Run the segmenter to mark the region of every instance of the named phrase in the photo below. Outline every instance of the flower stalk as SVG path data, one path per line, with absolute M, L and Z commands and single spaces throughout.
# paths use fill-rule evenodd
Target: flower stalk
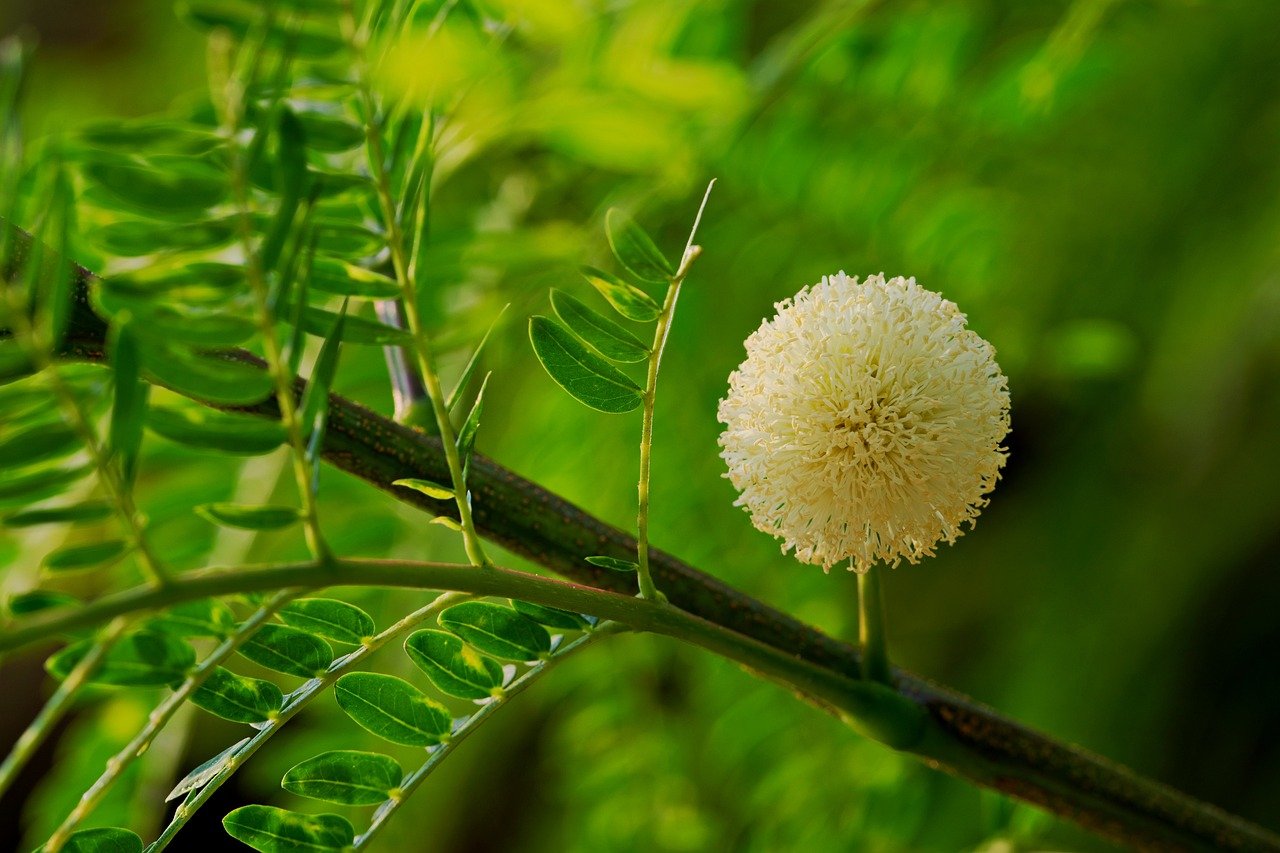
M 859 574 L 857 582 L 859 611 L 859 637 L 862 653 L 862 674 L 864 679 L 892 686 L 892 673 L 888 658 L 881 581 L 882 566 L 871 566 L 868 570 Z

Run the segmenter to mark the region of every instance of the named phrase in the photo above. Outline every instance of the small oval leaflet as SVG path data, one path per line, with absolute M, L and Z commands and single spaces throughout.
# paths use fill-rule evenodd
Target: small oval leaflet
M 479 650 L 501 658 L 522 661 L 538 659 L 550 651 L 550 637 L 547 631 L 538 623 L 508 607 L 488 602 L 465 602 L 446 609 L 439 617 L 440 624 Z
M 44 561 L 43 566 L 47 571 L 56 572 L 82 570 L 111 563 L 123 557 L 129 550 L 129 544 L 123 540 L 114 539 L 85 545 L 63 547 L 49 554 Z
M 624 267 L 639 279 L 650 282 L 667 282 L 675 273 L 675 269 L 663 255 L 649 236 L 631 217 L 619 208 L 610 208 L 605 217 L 606 235 L 615 256 Z
M 175 684 L 183 680 L 196 661 L 194 649 L 184 641 L 170 635 L 148 630 L 141 630 L 125 636 L 114 643 L 89 679 L 94 683 L 127 687 L 160 686 Z M 93 640 L 83 640 L 65 648 L 48 659 L 44 667 L 55 679 L 64 680 L 94 646 Z
M 148 426 L 151 431 L 167 439 L 190 447 L 246 455 L 256 455 L 270 452 L 286 442 L 285 430 L 280 423 L 246 416 L 218 413 L 195 409 L 179 409 L 164 407 L 152 407 L 148 413 Z
M 301 850 L 347 850 L 354 841 L 354 829 L 348 820 L 336 814 L 305 815 L 266 805 L 250 805 L 233 810 L 222 819 L 223 827 L 230 836 L 262 853 L 294 853 Z
M 529 333 L 535 353 L 551 378 L 572 396 L 589 407 L 607 413 L 625 413 L 639 407 L 643 399 L 643 391 L 628 377 L 612 366 L 599 355 L 589 350 L 573 335 L 558 323 L 543 316 L 533 316 L 530 321 Z
M 56 523 L 75 523 L 99 521 L 113 515 L 114 509 L 109 503 L 96 501 L 57 507 L 46 507 L 13 513 L 4 518 L 3 523 L 5 527 L 17 528 Z
M 301 521 L 299 511 L 293 507 L 264 505 L 254 506 L 229 503 L 215 503 L 196 506 L 195 512 L 212 523 L 226 527 L 256 531 L 280 529 Z
M 549 628 L 572 631 L 583 631 L 591 627 L 589 622 L 580 614 L 573 612 L 527 602 L 517 599 L 510 599 L 511 606 L 518 612 L 531 618 L 540 624 Z
M 359 644 L 375 633 L 376 627 L 372 617 L 362 609 L 343 601 L 325 598 L 305 598 L 293 601 L 283 607 L 278 614 L 279 618 L 288 625 L 337 642 Z
M 296 765 L 287 772 L 282 780 L 282 787 L 289 792 L 316 800 L 347 805 L 373 805 L 386 801 L 403 780 L 403 769 L 392 757 L 378 753 L 348 750 L 335 750 L 315 756 Z
M 605 357 L 618 362 L 642 362 L 649 354 L 648 348 L 631 333 L 571 295 L 553 288 L 550 293 L 550 299 L 556 314 L 578 338 Z
M 238 675 L 222 667 L 216 667 L 201 686 L 193 692 L 190 701 L 197 706 L 215 715 L 231 721 L 252 724 L 265 722 L 280 711 L 283 703 L 283 696 L 280 688 L 271 682 Z
M 410 488 L 437 500 L 452 500 L 455 492 L 450 488 L 428 480 L 413 478 L 403 478 L 393 481 L 393 485 Z
M 272 381 L 265 371 L 247 364 L 214 356 L 206 356 L 149 341 L 142 349 L 143 364 L 154 379 L 196 398 L 217 404 L 236 405 L 249 405 L 259 402 L 269 396 L 273 388 Z
M 344 674 L 335 684 L 334 693 L 339 706 L 356 723 L 371 733 L 391 742 L 411 746 L 429 746 L 441 742 L 451 732 L 452 718 L 447 708 L 429 698 L 408 682 L 393 676 L 367 672 Z
M 422 629 L 411 634 L 405 641 L 405 651 L 413 662 L 441 692 L 461 699 L 482 700 L 492 696 L 504 683 L 503 667 L 497 662 L 477 652 L 456 635 L 432 629 Z
M 143 846 L 141 838 L 131 831 L 121 828 L 107 827 L 79 830 L 71 834 L 61 849 L 66 853 L 141 853 Z
M 639 571 L 639 566 L 635 561 L 626 560 L 605 556 L 590 556 L 585 558 L 586 562 L 592 565 L 618 572 L 633 573 Z
M 322 639 L 299 629 L 283 625 L 268 624 L 263 626 L 237 650 L 244 657 L 273 671 L 308 679 L 322 675 L 327 669 L 333 658 L 332 648 Z
M 635 286 L 599 269 L 584 265 L 580 270 L 586 279 L 611 305 L 620 314 L 630 320 L 637 322 L 649 322 L 655 320 L 661 312 L 661 308 L 653 298 Z

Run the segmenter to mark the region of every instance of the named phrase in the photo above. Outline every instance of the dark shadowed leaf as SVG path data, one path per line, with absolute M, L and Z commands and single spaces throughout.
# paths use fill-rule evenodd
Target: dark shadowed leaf
M 67 486 L 83 477 L 92 471 L 92 466 L 79 465 L 65 468 L 46 468 L 20 474 L 7 475 L 0 479 L 0 508 L 8 508 L 14 506 L 25 506 L 35 501 L 58 494 Z
M 81 570 L 112 563 L 121 558 L 129 551 L 129 544 L 123 540 L 113 539 L 89 544 L 63 547 L 51 552 L 44 560 L 43 566 L 47 571 L 55 572 Z
M 167 634 L 143 629 L 127 635 L 113 645 L 90 679 L 96 683 L 118 686 L 158 686 L 175 684 L 183 680 L 195 662 L 195 653 L 192 647 L 182 640 Z M 83 640 L 65 648 L 48 659 L 45 666 L 50 675 L 60 680 L 68 675 L 93 646 L 93 640 Z
M 135 157 L 113 156 L 98 156 L 82 166 L 87 183 L 112 199 L 138 212 L 161 216 L 197 213 L 223 201 L 229 193 L 225 174 L 219 170 L 192 158 L 162 156 L 143 160 Z
M 60 422 L 40 423 L 14 432 L 0 433 L 0 469 L 23 467 L 42 461 L 66 456 L 81 448 L 80 439 L 70 427 Z
M 71 834 L 61 849 L 66 853 L 141 853 L 143 845 L 139 836 L 129 830 L 111 827 L 80 830 Z
M 502 667 L 498 662 L 481 654 L 453 634 L 431 629 L 423 629 L 413 633 L 405 641 L 405 652 L 441 692 L 463 699 L 485 699 L 501 688 L 504 678 Z
M 445 707 L 427 697 L 413 685 L 397 677 L 375 673 L 351 673 L 340 677 L 334 688 L 336 701 L 352 720 L 371 733 L 391 742 L 411 746 L 428 746 L 438 743 L 449 734 L 452 724 L 451 715 Z
M 256 403 L 269 396 L 273 388 L 272 380 L 264 370 L 240 361 L 213 355 L 204 356 L 149 342 L 142 349 L 143 363 L 148 373 L 158 382 L 199 399 L 216 404 L 245 405 Z
M 307 851 L 347 850 L 354 841 L 354 828 L 345 818 L 333 814 L 305 815 L 266 805 L 249 805 L 234 810 L 223 818 L 223 827 L 229 835 L 261 853 L 295 853 Z
M 9 613 L 13 616 L 18 617 L 57 607 L 61 607 L 80 604 L 79 600 L 73 596 L 62 592 L 47 590 L 35 590 L 15 595 L 10 598 L 7 605 Z
M 642 228 L 634 222 L 630 216 L 618 208 L 611 208 L 607 211 L 605 221 L 607 237 L 615 256 L 624 267 L 639 279 L 651 282 L 665 282 L 675 274 L 675 269 L 659 251 L 654 242 Z
M 79 523 L 100 521 L 111 516 L 115 509 L 107 502 L 93 501 L 84 503 L 54 507 L 47 507 L 17 512 L 6 516 L 3 520 L 3 526 L 17 528 L 56 523 Z
M 284 528 L 300 521 L 299 511 L 294 507 L 266 505 L 254 506 L 229 503 L 215 503 L 196 506 L 195 512 L 211 522 L 226 527 L 249 530 L 270 530 Z
M 503 658 L 526 661 L 541 657 L 550 651 L 550 638 L 546 630 L 536 622 L 508 607 L 488 602 L 467 602 L 448 608 L 439 617 L 440 624 L 457 635 L 480 651 Z
M 131 322 L 125 322 L 113 329 L 111 339 L 111 362 L 114 391 L 108 437 L 108 452 L 117 459 L 125 484 L 132 484 L 136 471 L 136 462 L 144 430 L 149 390 L 149 386 L 142 382 L 140 374 L 141 368 L 138 344 Z
M 170 440 L 190 447 L 248 455 L 255 455 L 270 452 L 286 442 L 284 427 L 277 421 L 213 412 L 203 409 L 176 409 L 164 407 L 152 407 L 148 414 L 148 427 L 154 432 Z
M 641 388 L 597 354 L 589 350 L 574 336 L 557 322 L 541 316 L 534 316 L 530 322 L 530 337 L 535 353 L 552 379 L 576 399 L 594 409 L 609 413 L 626 413 L 640 406 L 644 395 Z
M 261 627 L 239 650 L 240 654 L 266 668 L 278 672 L 305 678 L 320 677 L 326 670 L 334 657 L 330 645 L 322 639 L 299 629 L 281 625 L 268 624 Z
M 240 676 L 222 667 L 217 667 L 193 693 L 190 701 L 197 706 L 217 716 L 231 721 L 251 724 L 265 722 L 280 711 L 284 698 L 279 687 L 272 682 Z
M 656 319 L 661 311 L 660 306 L 648 294 L 631 284 L 601 270 L 584 265 L 580 270 L 586 279 L 623 317 L 638 322 L 648 322 Z
M 379 753 L 344 750 L 325 752 L 297 764 L 286 773 L 282 780 L 282 787 L 291 793 L 317 800 L 346 805 L 373 805 L 386 801 L 399 786 L 403 777 L 403 770 L 395 760 Z
M 359 644 L 375 633 L 376 629 L 373 619 L 363 609 L 339 600 L 323 598 L 303 598 L 291 602 L 281 609 L 278 615 L 286 624 L 337 642 Z
M 411 342 L 411 335 L 406 331 L 363 318 L 347 316 L 340 339 L 345 343 L 382 346 L 389 345 L 404 345 Z M 312 307 L 303 309 L 302 318 L 304 329 L 310 334 L 328 337 L 338 317 L 334 312 Z
M 613 321 L 595 311 L 571 295 L 556 289 L 552 289 L 550 299 L 555 312 L 568 328 L 583 341 L 602 355 L 612 360 L 622 362 L 637 362 L 646 359 L 649 351 L 641 341 Z

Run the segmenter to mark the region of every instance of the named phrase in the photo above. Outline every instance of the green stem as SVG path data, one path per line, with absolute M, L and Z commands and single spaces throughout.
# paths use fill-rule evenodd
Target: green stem
M 892 686 L 893 680 L 891 668 L 888 660 L 881 579 L 882 567 L 873 565 L 865 572 L 858 574 L 857 582 L 859 611 L 859 636 L 862 652 L 862 675 L 867 680 Z
M 707 186 L 684 250 L 678 270 L 670 282 L 657 323 L 654 340 L 648 357 L 646 386 L 642 402 L 642 428 L 640 448 L 640 469 L 638 485 L 637 536 L 638 579 L 639 591 L 642 598 L 653 599 L 658 595 L 652 576 L 650 565 L 649 526 L 651 461 L 654 417 L 658 376 L 662 357 L 669 334 L 681 286 L 700 250 L 694 243 L 697 231 L 711 191 L 715 183 L 714 178 Z
M 401 300 L 423 384 L 432 407 L 445 454 L 467 556 L 475 567 L 491 567 L 492 563 L 487 556 L 474 524 L 469 491 L 446 398 L 434 362 L 430 337 L 420 311 L 419 296 L 390 183 L 377 105 L 370 87 L 364 58 L 367 48 L 366 37 L 356 27 L 349 3 L 347 21 L 351 44 L 358 61 L 361 94 L 365 112 L 366 148 L 387 232 L 387 241 L 397 282 L 401 289 Z M 430 187 L 428 179 L 420 191 L 425 194 L 420 203 L 425 207 L 430 204 Z M 433 156 L 429 150 L 425 156 Z
M 11 786 L 36 750 L 53 732 L 58 723 L 70 709 L 78 691 L 98 667 L 129 624 L 129 618 L 119 616 L 103 630 L 97 641 L 66 677 L 35 718 L 18 739 L 0 767 L 0 800 Z
M 545 660 L 532 667 L 505 687 L 501 694 L 492 698 L 455 728 L 448 740 L 433 748 L 428 759 L 404 779 L 395 795 L 377 809 L 367 830 L 355 839 L 354 850 L 364 849 L 425 780 L 461 743 L 502 707 L 570 654 L 589 645 L 608 633 L 606 625 L 601 625 L 591 632 L 579 637 Z
M 206 657 L 188 676 L 181 685 L 152 711 L 144 728 L 107 762 L 106 768 L 93 785 L 84 792 L 77 804 L 56 830 L 42 849 L 42 853 L 58 853 L 81 822 L 87 818 L 112 786 L 121 776 L 130 764 L 142 756 L 165 725 L 215 669 L 256 632 L 276 611 L 299 593 L 292 590 L 285 590 L 277 593 Z
M 268 722 L 243 745 L 227 758 L 221 769 L 212 779 L 190 792 L 175 812 L 173 819 L 156 841 L 148 847 L 148 853 L 159 853 L 167 847 L 178 833 L 194 815 L 238 769 L 290 720 L 340 677 L 391 640 L 423 623 L 451 605 L 466 600 L 469 596 L 451 592 L 440 595 L 428 605 L 415 611 L 363 643 L 349 654 L 334 661 L 323 677 L 309 681 L 289 695 L 279 714 Z

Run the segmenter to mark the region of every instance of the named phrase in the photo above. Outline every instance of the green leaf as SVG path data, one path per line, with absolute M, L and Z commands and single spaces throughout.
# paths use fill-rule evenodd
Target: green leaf
M 107 502 L 95 501 L 64 506 L 33 509 L 10 514 L 3 519 L 3 526 L 14 528 L 21 528 L 45 524 L 64 523 L 95 522 L 110 517 L 115 509 Z
M 595 311 L 574 297 L 560 290 L 552 289 L 550 296 L 553 309 L 566 326 L 584 342 L 608 359 L 621 362 L 636 362 L 645 360 L 650 352 L 641 341 L 613 321 Z
M 222 819 L 223 827 L 229 835 L 261 853 L 297 853 L 301 851 L 345 851 L 354 843 L 354 829 L 348 820 L 336 814 L 305 815 L 266 805 L 250 805 L 233 810 Z
M 114 394 L 108 436 L 108 453 L 117 459 L 125 484 L 132 484 L 136 473 L 136 462 L 143 435 L 148 400 L 149 388 L 140 378 L 140 359 L 137 339 L 133 332 L 131 322 L 125 322 L 112 329 L 111 352 L 111 363 L 114 380 Z
M 452 719 L 448 709 L 430 699 L 408 682 L 394 676 L 365 672 L 345 674 L 335 683 L 335 698 L 345 713 L 360 726 L 375 735 L 391 742 L 411 746 L 428 746 L 441 742 L 451 731 Z
M 625 413 L 641 406 L 644 392 L 629 378 L 582 344 L 570 332 L 553 320 L 540 316 L 533 316 L 530 322 L 530 337 L 535 353 L 551 378 L 573 397 L 591 408 L 608 413 Z
M 606 214 L 605 222 L 607 238 L 615 256 L 624 267 L 639 279 L 650 282 L 667 282 L 677 271 L 666 259 L 646 232 L 619 208 L 610 208 Z
M 299 509 L 286 506 L 264 505 L 253 506 L 230 503 L 213 503 L 195 507 L 195 512 L 212 523 L 227 527 L 248 530 L 271 530 L 284 528 L 300 521 Z
M 406 331 L 360 317 L 348 316 L 345 321 L 341 338 L 344 343 L 382 346 L 393 345 L 405 345 L 411 343 L 413 337 Z M 302 318 L 303 326 L 308 333 L 328 338 L 339 316 L 333 312 L 313 307 L 308 307 L 303 309 Z
M 47 590 L 35 590 L 12 596 L 8 602 L 8 609 L 11 615 L 17 617 L 31 614 L 52 608 L 81 604 L 78 598 L 62 592 Z
M 264 10 L 269 8 L 270 4 L 256 4 L 247 6 L 243 3 L 224 0 L 187 0 L 178 4 L 178 15 L 201 30 L 224 29 L 238 39 L 254 34 L 265 24 L 269 24 L 265 34 L 269 43 L 276 47 L 286 48 L 299 57 L 327 60 L 344 55 L 348 47 L 336 26 L 322 27 L 318 25 L 290 26 L 285 23 L 291 16 L 273 16 L 264 19 Z
M 311 434 L 323 428 L 323 421 L 327 414 L 329 392 L 336 370 L 341 348 L 348 326 L 355 319 L 347 316 L 348 303 L 345 299 L 340 313 L 335 315 L 324 313 L 333 320 L 325 330 L 326 337 L 305 390 L 300 407 L 302 426 Z
M 467 481 L 470 463 L 483 412 L 484 394 L 490 374 L 486 374 L 470 411 L 466 419 L 459 430 L 456 441 L 458 452 L 463 468 L 463 483 Z
M 640 566 L 636 562 L 604 556 L 590 556 L 585 558 L 585 561 L 590 564 L 613 571 L 627 573 L 638 572 Z
M 92 123 L 79 130 L 79 135 L 84 142 L 93 147 L 120 149 L 127 154 L 152 149 L 163 152 L 178 151 L 188 154 L 204 154 L 220 146 L 222 142 L 221 138 L 205 129 L 181 122 L 164 119 L 148 119 L 125 121 L 119 119 Z
M 81 440 L 70 427 L 60 422 L 47 422 L 34 425 L 12 433 L 0 440 L 0 469 L 24 467 L 38 462 L 66 456 L 81 448 Z
M 611 305 L 620 314 L 628 319 L 638 322 L 650 322 L 659 316 L 661 309 L 657 302 L 642 290 L 604 271 L 585 265 L 580 269 L 586 279 Z
M 301 111 L 296 114 L 305 129 L 308 145 L 314 150 L 333 153 L 350 150 L 358 147 L 365 142 L 365 129 L 360 125 L 341 117 L 314 111 Z M 308 4 L 313 4 L 315 0 L 308 0 Z
M 141 853 L 143 846 L 141 838 L 129 830 L 111 827 L 79 830 L 70 835 L 61 849 L 64 853 Z
M 280 200 L 270 228 L 259 249 L 261 267 L 266 270 L 276 269 L 280 254 L 290 233 L 305 191 L 307 178 L 306 138 L 303 126 L 290 109 L 278 104 L 275 119 L 276 137 L 279 143 L 275 163 L 275 188 Z
M 467 602 L 448 608 L 439 617 L 440 624 L 457 635 L 480 651 L 502 658 L 524 661 L 540 658 L 550 651 L 550 637 L 543 627 L 531 619 L 507 607 L 489 602 Z
M 168 223 L 159 229 L 154 222 L 136 219 L 116 221 L 87 231 L 87 238 L 95 245 L 114 255 L 125 257 L 140 257 L 154 255 L 162 251 L 207 251 L 230 243 L 236 238 L 235 219 L 229 217 L 190 222 Z
M 225 175 L 219 170 L 191 158 L 171 157 L 156 157 L 145 160 L 135 157 L 100 156 L 81 165 L 87 181 L 112 199 L 140 213 L 163 216 L 196 214 L 221 202 L 227 197 L 229 190 Z
M 78 465 L 65 468 L 44 468 L 17 475 L 9 475 L 0 481 L 0 507 L 6 508 L 14 505 L 25 506 L 31 503 L 59 493 L 68 485 L 82 478 L 93 470 L 91 465 Z
M 339 750 L 324 753 L 297 764 L 286 773 L 282 780 L 282 787 L 291 793 L 317 800 L 346 805 L 373 805 L 389 800 L 393 792 L 398 789 L 403 778 L 403 770 L 395 760 L 386 755 L 370 752 Z
M 440 691 L 458 698 L 473 700 L 485 699 L 500 691 L 504 680 L 502 666 L 492 659 L 480 654 L 454 634 L 430 629 L 423 629 L 410 634 L 404 645 L 406 653 Z
M 375 298 L 384 299 L 398 297 L 401 289 L 398 283 L 393 279 L 360 266 L 331 258 L 317 257 L 312 264 L 309 285 L 311 289 L 325 293 L 365 298 Z
M 204 409 L 178 409 L 163 407 L 152 407 L 148 414 L 148 427 L 154 432 L 172 441 L 191 447 L 247 455 L 255 455 L 271 452 L 286 442 L 286 435 L 283 425 L 276 421 L 239 415 L 222 414 Z
M 172 347 L 149 342 L 142 347 L 143 363 L 150 375 L 162 384 L 206 402 L 227 405 L 250 405 L 261 401 L 270 395 L 274 385 L 266 371 L 252 365 L 226 357 L 212 355 L 202 356 Z
M 453 499 L 455 495 L 453 489 L 427 480 L 412 478 L 404 478 L 393 481 L 392 485 L 413 489 L 432 498 L 440 500 Z
M 62 547 L 47 555 L 42 566 L 48 571 L 55 572 L 80 570 L 115 562 L 129 552 L 129 545 L 125 540 L 113 539 L 84 545 Z
M 589 628 L 590 624 L 581 614 L 536 604 L 516 599 L 510 599 L 510 603 L 515 610 L 531 618 L 540 624 L 555 629 L 573 631 L 581 631 Z
M 299 629 L 281 625 L 268 624 L 263 626 L 238 650 L 244 657 L 270 670 L 307 679 L 319 677 L 325 673 L 333 659 L 332 647 L 322 639 Z
M 283 704 L 283 693 L 273 682 L 240 676 L 220 666 L 215 668 L 201 685 L 193 692 L 190 701 L 197 706 L 219 717 L 236 722 L 252 724 L 265 722 L 277 715 Z
M 293 601 L 280 610 L 278 617 L 288 625 L 337 642 L 360 644 L 375 633 L 376 627 L 372 618 L 362 609 L 346 602 L 325 598 L 304 598 Z
M 203 762 L 184 776 L 174 787 L 165 798 L 166 803 L 205 785 L 220 773 L 229 758 L 236 753 L 249 742 L 250 738 L 245 737 L 213 757 Z
M 128 687 L 142 687 L 171 685 L 183 681 L 196 660 L 194 649 L 184 641 L 170 635 L 145 629 L 126 635 L 114 644 L 89 680 L 95 683 Z M 94 645 L 94 640 L 83 640 L 65 648 L 48 659 L 45 666 L 50 675 L 59 680 L 65 679 Z
M 185 637 L 212 637 L 219 638 L 228 635 L 236 626 L 236 620 L 233 612 L 226 604 L 216 599 L 202 599 L 182 603 L 175 605 L 148 621 L 148 626 L 153 629 Z

